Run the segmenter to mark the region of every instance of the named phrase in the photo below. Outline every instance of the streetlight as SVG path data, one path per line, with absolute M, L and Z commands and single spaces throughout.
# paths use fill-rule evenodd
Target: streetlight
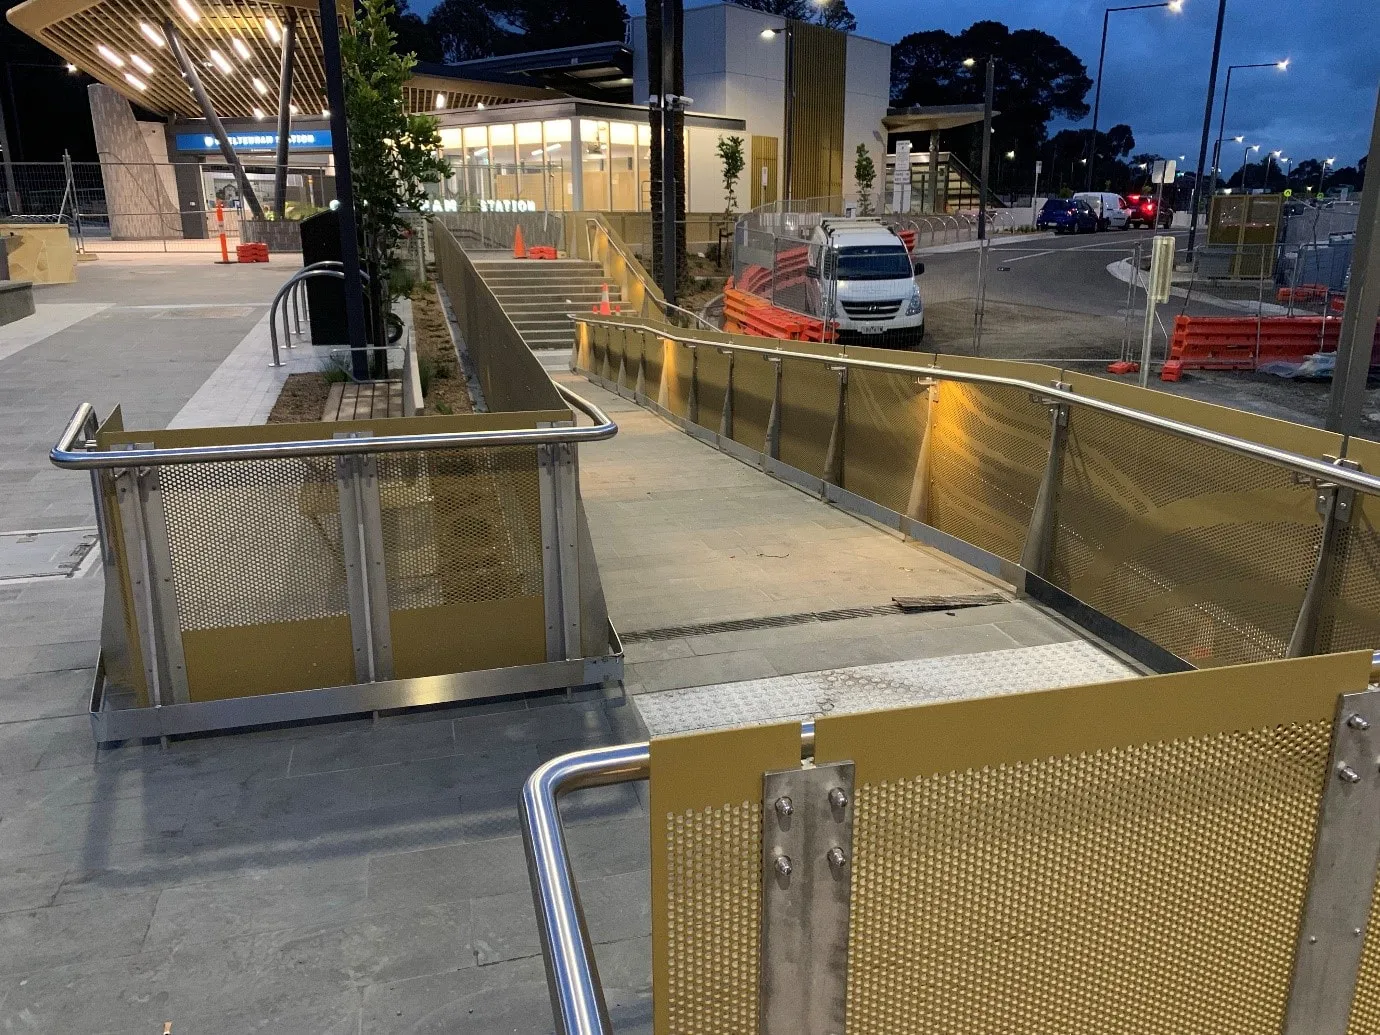
M 1261 149 L 1261 145 L 1248 145 L 1243 152 L 1243 160 L 1241 168 L 1241 188 L 1243 193 L 1249 193 L 1247 189 L 1247 164 L 1249 157 L 1252 152 L 1257 152 Z
M 995 58 L 989 54 L 985 64 L 984 114 L 982 136 L 978 222 L 978 240 L 985 240 L 987 220 L 987 196 L 990 168 L 990 147 L 991 143 L 995 80 Z M 962 60 L 963 67 L 970 70 L 976 66 L 977 59 L 971 56 Z
M 1325 176 L 1328 166 L 1334 164 L 1336 160 L 1335 156 L 1327 158 L 1323 161 L 1319 179 L 1318 193 L 1321 197 L 1324 193 Z
M 1087 164 L 1086 190 L 1091 191 L 1093 187 L 1097 143 L 1096 139 L 1100 115 L 1100 96 L 1104 69 L 1109 17 L 1110 13 L 1161 8 L 1167 8 L 1171 13 L 1178 14 L 1182 12 L 1184 0 L 1165 0 L 1165 2 L 1149 3 L 1126 6 L 1105 8 L 1097 80 L 1096 85 L 1093 123 L 1089 153 L 1091 160 Z
M 1225 137 L 1224 129 L 1228 106 L 1232 75 L 1236 69 L 1273 68 L 1283 72 L 1288 70 L 1291 59 L 1286 58 L 1280 61 L 1232 65 L 1228 67 L 1219 124 L 1219 136 L 1214 154 L 1213 165 L 1215 169 L 1220 159 L 1220 152 L 1222 143 Z M 1216 182 L 1214 178 L 1213 188 L 1215 192 Z

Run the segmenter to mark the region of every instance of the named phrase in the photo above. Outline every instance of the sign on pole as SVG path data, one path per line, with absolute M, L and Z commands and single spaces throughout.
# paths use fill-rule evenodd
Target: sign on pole
M 1176 176 L 1177 160 L 1158 160 L 1153 163 L 1151 173 L 1151 182 L 1160 185 L 1173 183 Z
M 905 213 L 909 211 L 911 202 L 911 160 L 912 142 L 903 140 L 897 143 L 893 168 L 892 213 Z M 929 175 L 934 176 L 937 170 L 929 169 Z

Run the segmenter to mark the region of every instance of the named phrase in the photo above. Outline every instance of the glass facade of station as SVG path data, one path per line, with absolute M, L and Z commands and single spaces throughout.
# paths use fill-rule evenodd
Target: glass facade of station
M 441 128 L 442 148 L 454 171 L 442 189 L 443 198 L 456 200 L 462 209 L 486 207 L 490 203 L 522 203 L 520 207 L 551 211 L 577 209 L 609 211 L 647 211 L 650 206 L 650 126 L 628 121 L 579 118 L 562 118 L 539 121 L 505 122 Z

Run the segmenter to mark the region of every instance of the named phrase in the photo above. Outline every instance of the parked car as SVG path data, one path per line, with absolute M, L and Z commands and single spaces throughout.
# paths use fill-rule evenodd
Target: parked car
M 1079 192 L 1073 198 L 1086 201 L 1098 217 L 1098 230 L 1128 229 L 1132 213 L 1126 200 L 1117 194 L 1106 192 Z
M 1153 196 L 1132 194 L 1126 197 L 1132 211 L 1128 225 L 1150 229 L 1156 227 L 1166 228 L 1171 227 L 1175 213 L 1171 206 L 1158 204 Z
M 919 349 L 925 334 L 924 304 L 916 278 L 924 273 L 924 264 L 913 259 L 904 241 L 878 218 L 829 218 L 823 219 L 810 236 L 805 288 L 811 312 L 826 313 L 836 326 L 840 343 L 886 348 Z
M 1056 233 L 1072 233 L 1095 232 L 1098 225 L 1098 216 L 1086 201 L 1076 198 L 1049 198 L 1038 215 L 1036 229 L 1045 230 L 1051 229 Z

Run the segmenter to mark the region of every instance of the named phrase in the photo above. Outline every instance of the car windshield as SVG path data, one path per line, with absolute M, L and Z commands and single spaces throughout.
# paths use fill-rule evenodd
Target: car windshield
M 913 277 L 913 270 L 909 254 L 903 246 L 878 245 L 842 248 L 838 250 L 836 277 L 840 280 L 887 280 Z

